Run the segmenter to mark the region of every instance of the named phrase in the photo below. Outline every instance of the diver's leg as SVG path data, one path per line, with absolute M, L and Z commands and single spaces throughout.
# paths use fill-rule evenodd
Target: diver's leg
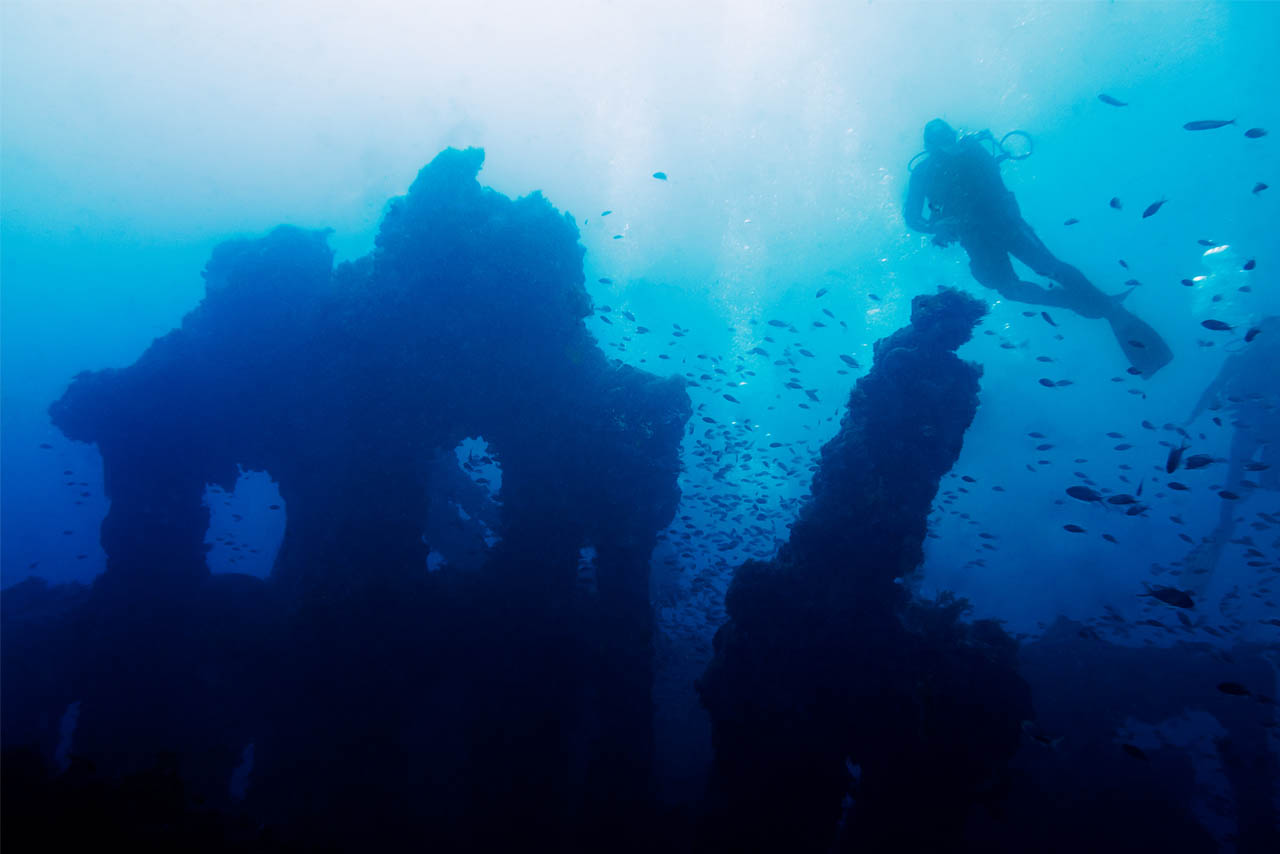
M 1226 499 L 1220 499 L 1217 523 L 1213 531 L 1191 550 L 1183 561 L 1183 574 L 1186 588 L 1193 593 L 1201 595 L 1207 587 L 1218 562 L 1230 539 L 1235 523 L 1236 502 Z M 1257 447 L 1256 439 L 1251 430 L 1239 427 L 1233 432 L 1225 487 L 1238 492 L 1245 464 L 1252 456 Z
M 1259 477 L 1260 486 L 1264 489 L 1276 491 L 1280 491 L 1280 430 L 1272 435 L 1271 441 L 1263 445 L 1260 457 L 1260 462 L 1267 464 L 1268 468 L 1264 469 Z
M 1062 290 L 1049 290 L 1033 283 L 1019 279 L 1013 267 L 1006 249 L 993 241 L 967 239 L 962 243 L 969 256 L 971 274 L 981 284 L 995 290 L 1005 299 L 1028 304 L 1063 308 L 1068 307 L 1067 296 Z
M 1061 284 L 1065 306 L 1085 318 L 1107 318 L 1117 341 L 1129 362 L 1145 376 L 1149 377 L 1172 360 L 1172 351 L 1157 332 L 1122 306 L 1120 300 L 1106 295 L 1089 281 L 1078 269 L 1056 258 L 1025 222 L 1019 222 L 1010 239 L 1010 252 L 1033 270 Z
M 1237 427 L 1233 433 L 1224 488 L 1240 495 L 1247 490 L 1241 483 L 1245 475 L 1245 466 L 1254 456 L 1260 445 L 1259 438 L 1252 427 Z M 1215 530 L 1215 536 L 1225 542 L 1229 537 L 1234 524 L 1235 502 L 1222 498 L 1219 510 L 1218 526 Z
M 1109 316 L 1117 303 L 1097 288 L 1076 268 L 1056 258 L 1025 221 L 1019 221 L 1011 230 L 1009 245 L 1010 253 L 1037 273 L 1059 283 L 1065 292 L 1064 305 L 1084 317 L 1093 319 Z

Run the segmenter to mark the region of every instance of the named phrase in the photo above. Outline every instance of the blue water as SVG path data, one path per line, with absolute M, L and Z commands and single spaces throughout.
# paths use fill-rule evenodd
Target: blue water
M 1230 405 L 1187 419 L 1226 364 L 1236 395 L 1259 394 L 1260 462 L 1275 457 L 1275 362 L 1241 355 L 1276 345 L 1256 329 L 1280 311 L 1277 244 L 1280 6 L 1266 3 L 716 4 L 487 4 L 426 10 L 381 3 L 338 6 L 7 4 L 3 11 L 0 254 L 0 584 L 93 582 L 108 566 L 98 533 L 110 506 L 99 448 L 63 436 L 47 413 L 78 372 L 127 368 L 206 297 L 201 273 L 215 246 L 234 238 L 260 239 L 279 223 L 327 230 L 337 265 L 369 254 L 390 198 L 405 194 L 420 169 L 446 147 L 484 148 L 479 183 L 515 200 L 536 190 L 577 226 L 592 313 L 583 321 L 607 359 L 687 381 L 693 410 L 682 439 L 679 507 L 651 553 L 655 753 L 662 800 L 696 802 L 711 758 L 710 730 L 691 685 L 710 660 L 728 583 L 743 560 L 774 556 L 808 497 L 820 448 L 837 433 L 855 381 L 874 365 L 873 343 L 910 323 L 912 298 L 948 285 L 979 298 L 990 311 L 958 356 L 982 366 L 980 405 L 930 513 L 923 563 L 905 585 L 926 600 L 952 590 L 1028 644 L 1065 616 L 1118 647 L 1144 649 L 1198 642 L 1227 656 L 1241 648 L 1274 664 L 1280 630 L 1272 585 L 1280 568 L 1280 495 L 1263 467 L 1242 487 L 1226 472 L 1237 413 Z M 962 247 L 939 247 L 906 226 L 901 209 L 924 123 L 940 116 L 963 132 L 1020 130 L 1000 171 L 1041 240 L 1100 288 L 1155 328 L 1173 351 L 1173 362 L 1151 377 L 1134 376 L 1103 321 L 1011 301 L 973 281 Z M 272 472 L 241 470 L 235 484 L 209 485 L 208 569 L 270 579 L 290 509 Z M 1209 572 L 1191 573 L 1187 556 L 1215 531 L 1223 501 L 1231 501 L 1231 539 Z M 1198 605 L 1188 624 L 1147 595 L 1151 584 L 1191 590 Z M 1157 720 L 1137 720 L 1123 741 L 1149 750 L 1161 740 L 1142 733 L 1196 705 L 1173 699 Z M 463 469 L 489 500 L 502 500 L 501 459 Z M 1240 830 L 1233 817 L 1202 809 L 1198 820 L 1226 847 Z M 1210 745 L 1214 723 L 1194 717 L 1170 743 Z M 452 532 L 431 529 L 426 574 L 441 571 Z M 1171 448 L 1213 459 L 1200 469 L 1166 471 Z M 499 539 L 489 527 L 469 533 L 473 559 Z M 1104 499 L 1142 487 L 1140 514 Z M 480 436 L 455 452 L 459 462 L 489 453 Z M 1080 502 L 1065 490 L 1084 483 L 1105 500 Z M 1235 120 L 1218 130 L 1184 130 L 1187 121 Z M 1054 682 L 1050 665 L 1027 680 Z M 1208 761 L 1196 785 L 1221 772 Z

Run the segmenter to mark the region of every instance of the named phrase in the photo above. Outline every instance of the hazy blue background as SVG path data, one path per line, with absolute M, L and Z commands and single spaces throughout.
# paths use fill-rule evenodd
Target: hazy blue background
M 735 408 L 714 383 L 691 389 L 699 415 L 749 415 L 762 434 L 816 453 L 855 375 L 838 375 L 840 352 L 870 364 L 870 343 L 906 322 L 910 297 L 948 283 L 995 300 L 969 278 L 961 249 L 940 250 L 906 229 L 899 210 L 924 121 L 941 115 L 962 129 L 1028 130 L 1036 154 L 1003 170 L 1027 217 L 1050 247 L 1111 293 L 1132 277 L 1143 282 L 1127 304 L 1168 338 L 1176 361 L 1151 381 L 1109 382 L 1126 367 L 1104 324 L 1054 312 L 1058 330 L 1014 304 L 998 304 L 964 355 L 985 365 L 982 405 L 956 472 L 979 480 L 954 508 L 979 524 L 943 513 L 929 545 L 925 587 L 954 587 L 1021 630 L 1055 614 L 1096 615 L 1104 602 L 1131 612 L 1150 564 L 1183 556 L 1182 529 L 1197 539 L 1212 528 L 1217 499 L 1205 490 L 1164 498 L 1145 519 L 1061 500 L 1077 469 L 1114 488 L 1117 462 L 1129 461 L 1135 479 L 1163 462 L 1166 451 L 1138 422 L 1180 422 L 1221 363 L 1231 336 L 1206 333 L 1198 322 L 1210 315 L 1237 322 L 1280 310 L 1274 278 L 1278 189 L 1251 195 L 1255 181 L 1280 186 L 1274 135 L 1250 141 L 1240 131 L 1258 125 L 1280 133 L 1280 4 L 911 4 L 790 2 L 331 3 L 5 2 L 3 8 L 1 518 L 4 586 L 34 572 L 54 580 L 88 580 L 103 568 L 96 531 L 105 509 L 97 451 L 59 438 L 45 412 L 76 371 L 126 366 L 201 299 L 201 269 L 215 243 L 284 223 L 331 228 L 339 261 L 368 252 L 382 207 L 445 145 L 483 145 L 488 157 L 480 181 L 512 197 L 538 189 L 579 220 L 595 302 L 630 311 L 655 334 L 633 336 L 633 325 L 587 319 L 609 353 L 660 373 L 704 370 L 696 354 L 715 354 L 726 367 L 769 335 L 813 351 L 802 380 L 823 402 L 803 411 L 785 373 L 758 359 Z M 281 520 L 258 512 L 272 487 L 259 479 L 233 500 L 261 554 L 238 568 L 265 573 Z M 669 629 L 715 617 L 717 594 L 692 590 L 688 572 L 660 577 Z M 764 498 L 779 530 L 806 480 L 714 483 L 690 458 L 686 493 L 700 483 Z M 739 530 L 691 498 L 685 510 L 709 533 Z M 1055 463 L 1031 475 L 1024 465 L 1040 457 L 1027 431 L 1048 433 Z M 1237 117 L 1240 127 L 1188 134 L 1186 120 Z M 1215 588 L 1248 581 L 1243 567 L 1224 567 Z M 977 531 L 997 533 L 999 551 L 980 553 Z M 1198 452 L 1225 454 L 1225 431 L 1218 431 Z M 1116 453 L 1107 430 L 1123 431 L 1136 447 Z M 1274 493 L 1261 493 L 1241 510 L 1274 509 Z M 675 348 L 666 344 L 673 322 L 691 331 Z M 214 537 L 234 509 L 215 502 Z M 1075 380 L 1069 388 L 1042 389 L 1040 376 Z M 764 326 L 771 317 L 794 322 L 799 335 Z M 1104 90 L 1132 105 L 1118 110 L 1096 100 Z M 1200 237 L 1232 247 L 1206 258 Z M 1149 220 L 1140 211 L 1160 197 L 1170 202 Z M 1217 272 L 1192 290 L 1179 279 Z M 823 306 L 848 324 L 847 332 L 818 312 Z M 1064 522 L 1084 524 L 1088 535 L 1065 534 Z M 711 550 L 698 560 L 738 558 Z M 1234 272 L 1256 256 L 1253 274 Z

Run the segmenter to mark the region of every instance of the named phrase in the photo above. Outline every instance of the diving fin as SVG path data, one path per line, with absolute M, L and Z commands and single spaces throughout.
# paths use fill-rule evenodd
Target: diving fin
M 1110 298 L 1114 301 L 1114 309 L 1107 318 L 1117 341 L 1131 365 L 1140 372 L 1143 377 L 1149 378 L 1172 360 L 1173 355 L 1167 344 L 1152 327 L 1125 309 L 1119 304 L 1130 292 Z
M 1118 294 L 1108 295 L 1108 299 L 1115 305 L 1120 305 L 1132 294 L 1136 287 L 1131 287 L 1127 290 Z

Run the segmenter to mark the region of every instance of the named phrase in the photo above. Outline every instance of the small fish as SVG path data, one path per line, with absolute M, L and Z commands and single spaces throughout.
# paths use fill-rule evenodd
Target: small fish
M 824 287 L 819 289 L 816 293 L 815 298 L 820 298 L 828 292 L 828 288 Z
M 1145 761 L 1149 759 L 1143 750 L 1132 744 L 1126 743 L 1122 743 L 1121 746 L 1124 751 L 1130 756 L 1136 759 Z
M 1167 199 L 1161 199 L 1149 205 L 1142 214 L 1142 218 L 1147 218 L 1155 214 L 1167 201 Z
M 1242 265 L 1242 270 L 1247 271 L 1252 271 L 1256 266 L 1256 259 L 1249 259 Z
M 664 172 L 659 171 L 652 174 L 652 177 L 659 180 L 667 180 L 668 175 Z
M 1096 491 L 1089 487 L 1080 485 L 1068 487 L 1066 491 L 1068 495 L 1081 501 L 1088 502 L 1096 502 L 1101 500 L 1102 496 Z
M 1121 267 L 1127 269 L 1130 267 L 1124 259 L 1119 259 L 1118 262 Z
M 1128 103 L 1119 100 L 1105 93 L 1100 93 L 1097 97 L 1103 103 L 1116 107 L 1121 107 L 1128 106 Z
M 1222 693 L 1233 696 L 1250 696 L 1251 692 L 1244 686 L 1239 683 L 1231 681 L 1226 681 L 1218 684 L 1217 689 Z
M 1184 123 L 1183 128 L 1190 131 L 1198 131 L 1216 129 L 1226 126 L 1235 124 L 1235 119 L 1230 120 L 1200 120 Z
M 1261 182 L 1257 182 L 1252 189 L 1251 192 L 1256 195 L 1267 189 L 1270 186 L 1265 183 Z
M 1118 543 L 1117 539 L 1113 536 L 1105 533 L 1101 535 L 1103 539 L 1111 543 L 1116 544 Z
M 1121 200 L 1117 197 L 1112 197 L 1109 203 L 1110 207 L 1117 210 L 1121 210 L 1123 206 Z
M 1080 220 L 1076 218 L 1069 218 L 1063 222 L 1063 226 L 1070 226 L 1075 224 L 1079 224 Z
M 1257 326 L 1247 331 L 1246 335 L 1243 337 L 1246 343 L 1250 342 L 1259 334 L 1260 330 Z
M 1180 463 L 1183 454 L 1188 447 L 1185 443 L 1178 447 L 1171 449 L 1168 455 L 1165 468 L 1167 473 L 1171 474 L 1176 471 Z
M 1057 327 L 1056 323 L 1046 311 L 1042 311 L 1041 314 L 1042 318 L 1051 326 Z
M 739 403 L 740 401 L 728 394 L 724 394 L 723 397 L 726 400 L 732 403 Z
M 1067 379 L 1061 379 L 1054 382 L 1055 387 L 1064 387 L 1072 385 L 1074 381 Z
M 1067 524 L 1063 526 L 1065 531 L 1076 533 L 1083 533 L 1087 530 L 1078 525 L 1074 524 Z
M 1247 138 L 1254 139 L 1260 138 L 1267 135 L 1267 130 L 1262 128 L 1250 128 L 1244 134 Z
M 860 367 L 859 362 L 852 356 L 841 354 L 839 358 L 848 365 L 856 369 Z
M 1176 491 L 1187 491 L 1190 489 L 1186 485 L 1180 482 L 1174 481 L 1169 481 L 1167 485 L 1172 489 Z
M 1203 320 L 1201 324 L 1204 328 L 1215 331 L 1229 331 L 1235 327 L 1222 321 L 1214 319 Z
M 606 277 L 602 277 L 598 279 L 598 283 L 605 284 L 613 284 L 613 279 Z
M 1046 734 L 1032 721 L 1028 720 L 1024 720 L 1021 724 L 1023 732 L 1039 743 L 1051 747 L 1055 748 L 1064 740 L 1064 736 L 1051 737 Z
M 1217 493 L 1220 497 L 1226 500 L 1239 500 L 1240 496 L 1234 492 L 1227 490 L 1222 490 Z
M 1139 596 L 1149 596 L 1174 607 L 1190 609 L 1194 607 L 1194 599 L 1185 591 L 1170 587 L 1156 587 Z
M 1037 381 L 1043 386 L 1048 388 L 1052 388 L 1056 385 L 1053 380 L 1046 378 L 1042 378 Z
M 1131 505 L 1137 503 L 1136 498 L 1133 496 L 1126 494 L 1120 494 L 1107 497 L 1107 503 L 1114 505 Z

